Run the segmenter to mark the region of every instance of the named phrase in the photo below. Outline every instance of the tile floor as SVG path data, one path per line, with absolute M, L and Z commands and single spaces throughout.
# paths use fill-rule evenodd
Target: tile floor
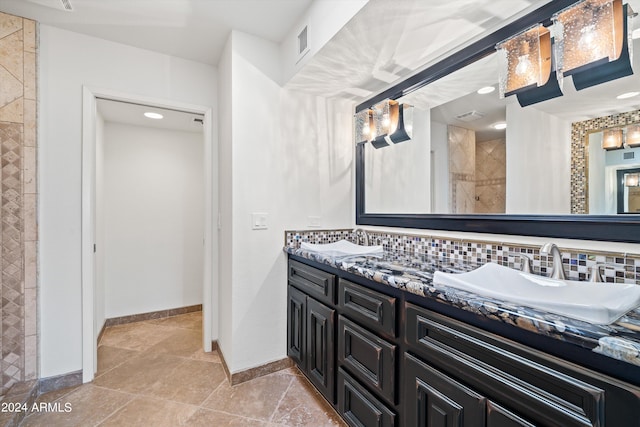
M 290 368 L 231 387 L 226 378 L 217 353 L 203 353 L 201 345 L 201 311 L 172 317 L 122 325 L 107 328 L 98 348 L 98 372 L 93 383 L 43 394 L 38 398 L 39 402 L 53 403 L 61 412 L 36 412 L 26 417 L 21 426 L 172 426 L 239 426 L 246 427 L 271 426 L 345 426 L 336 413 L 312 387 L 296 368 Z M 67 407 L 72 410 L 64 412 Z

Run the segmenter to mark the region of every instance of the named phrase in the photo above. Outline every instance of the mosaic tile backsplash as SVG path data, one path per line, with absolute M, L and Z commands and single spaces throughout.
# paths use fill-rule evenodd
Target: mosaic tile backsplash
M 532 260 L 534 274 L 548 275 L 553 267 L 552 256 L 540 255 L 539 246 L 524 245 L 515 243 L 497 243 L 469 240 L 454 240 L 424 236 L 371 231 L 367 230 L 370 245 L 383 245 L 385 251 L 402 252 L 410 256 L 422 257 L 423 256 L 448 258 L 454 261 L 465 263 L 481 264 L 492 262 L 518 269 L 522 266 L 522 255 Z M 569 280 L 588 280 L 593 267 L 599 265 L 603 281 L 611 283 L 640 284 L 640 254 L 631 254 L 587 251 L 561 247 L 563 266 Z M 317 230 L 285 231 L 285 247 L 299 248 L 301 242 L 316 243 L 331 243 L 344 239 L 357 242 L 352 229 L 341 229 L 339 230 Z

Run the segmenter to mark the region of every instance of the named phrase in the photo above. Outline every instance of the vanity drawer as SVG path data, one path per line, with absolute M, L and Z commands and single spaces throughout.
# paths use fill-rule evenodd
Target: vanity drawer
M 358 427 L 363 426 L 392 427 L 395 426 L 396 418 L 395 413 L 362 386 L 341 368 L 338 368 L 338 409 L 340 413 L 350 426 Z
M 414 305 L 407 304 L 406 338 L 410 349 L 420 355 L 429 363 L 443 371 L 451 373 L 459 380 L 500 403 L 517 408 L 519 413 L 528 418 L 544 425 L 580 426 L 604 426 L 605 395 L 604 390 L 575 378 L 502 347 L 498 347 L 487 340 L 481 340 L 469 332 L 471 327 Z
M 341 315 L 338 318 L 338 361 L 356 378 L 376 391 L 390 402 L 395 404 L 395 396 L 396 346 L 380 338 Z
M 338 302 L 344 314 L 363 325 L 377 331 L 384 335 L 394 338 L 397 336 L 396 327 L 396 298 L 388 296 L 365 287 L 348 281 L 343 279 L 339 279 Z
M 331 274 L 290 259 L 288 269 L 288 277 L 289 283 L 311 296 L 317 300 L 331 305 L 335 305 L 335 276 Z

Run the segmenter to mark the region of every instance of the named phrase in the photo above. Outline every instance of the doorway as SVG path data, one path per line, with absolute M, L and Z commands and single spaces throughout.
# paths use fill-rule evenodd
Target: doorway
M 197 213 L 189 213 L 189 218 L 180 218 L 186 222 L 200 221 L 195 228 L 191 223 L 182 228 L 201 234 L 202 244 L 199 251 L 194 249 L 193 234 L 190 238 L 191 253 L 183 256 L 193 261 L 194 253 L 201 258 L 189 268 L 178 269 L 184 273 L 188 270 L 189 281 L 200 280 L 199 289 L 202 299 L 202 346 L 205 351 L 210 351 L 217 326 L 213 314 L 214 303 L 217 299 L 217 277 L 213 273 L 217 268 L 217 231 L 211 225 L 214 212 L 217 208 L 217 186 L 212 172 L 215 164 L 211 124 L 212 108 L 119 94 L 104 90 L 85 88 L 83 96 L 83 131 L 82 236 L 83 344 L 83 382 L 92 381 L 97 368 L 97 338 L 106 316 L 117 314 L 112 305 L 105 313 L 104 301 L 105 296 L 98 285 L 105 266 L 95 255 L 101 251 L 95 243 L 108 244 L 114 237 L 104 238 L 104 224 L 99 219 L 98 210 L 102 213 L 100 179 L 100 174 L 104 173 L 97 159 L 100 154 L 101 120 L 98 107 L 99 103 L 119 103 L 130 109 L 161 109 L 167 112 L 183 112 L 182 117 L 193 119 L 188 125 L 199 126 L 202 131 L 200 141 L 202 163 L 199 194 L 189 196 L 199 198 L 202 202 Z M 132 284 L 125 284 L 112 295 L 111 301 L 138 301 L 139 311 L 157 311 L 149 308 L 167 303 L 160 301 L 139 301 L 140 297 L 128 298 L 127 293 Z M 112 147 L 116 156 L 133 151 L 139 157 L 151 152 L 148 147 L 127 147 L 126 143 Z M 130 208 L 135 204 L 135 194 L 131 190 L 127 196 L 134 199 L 128 204 L 126 198 L 119 201 L 124 209 Z M 128 189 L 125 175 L 115 186 L 112 193 Z M 126 266 L 127 259 L 118 254 L 117 260 L 111 260 L 111 267 Z M 172 167 L 170 159 L 172 148 L 164 148 L 165 167 Z M 120 246 L 120 251 L 142 252 L 142 248 L 129 247 L 125 245 Z M 148 233 L 140 239 L 148 246 L 154 233 Z M 184 301 L 192 299 L 195 291 L 192 284 Z M 115 127 L 111 130 L 118 133 L 131 124 L 124 123 L 119 127 Z M 122 314 L 137 307 L 122 307 Z M 172 256 L 169 252 L 160 255 L 166 259 Z M 144 203 L 138 203 L 137 210 L 144 209 Z M 162 209 L 162 204 L 148 208 Z M 129 172 L 135 172 L 135 167 L 129 166 Z M 126 235 L 126 230 L 119 230 L 120 235 Z M 158 295 L 149 295 L 149 300 L 153 300 Z M 194 161 L 193 156 L 199 154 L 192 152 L 190 161 Z M 172 291 L 168 289 L 167 294 L 169 299 Z M 171 242 L 154 242 L 159 245 Z M 136 225 L 130 221 L 129 228 Z M 139 225 L 148 226 L 147 221 Z M 140 173 L 145 170 L 141 166 Z

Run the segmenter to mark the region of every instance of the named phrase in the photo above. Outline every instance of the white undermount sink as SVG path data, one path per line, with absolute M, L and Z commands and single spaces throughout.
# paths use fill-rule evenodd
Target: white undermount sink
M 480 295 L 539 309 L 595 324 L 611 324 L 630 310 L 640 306 L 640 286 L 631 284 L 596 283 L 554 279 L 522 272 L 494 263 L 488 263 L 470 272 L 458 274 L 435 272 L 433 279 L 434 285 L 442 285 L 467 291 Z
M 364 246 L 355 244 L 346 240 L 341 240 L 337 242 L 325 244 L 312 244 L 301 241 L 300 248 L 304 250 L 332 256 L 365 255 L 374 255 L 383 253 L 383 247 L 379 245 L 375 246 Z

